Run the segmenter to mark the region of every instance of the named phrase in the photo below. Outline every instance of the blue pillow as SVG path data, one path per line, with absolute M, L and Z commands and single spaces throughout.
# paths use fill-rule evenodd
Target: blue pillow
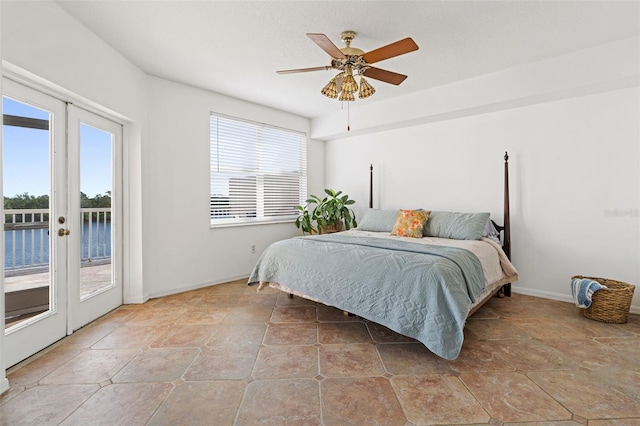
M 357 226 L 357 230 L 361 231 L 384 232 L 391 232 L 395 224 L 399 209 L 368 209 L 365 213 Z
M 424 229 L 424 235 L 429 236 L 453 239 L 466 240 L 478 240 L 482 237 L 485 226 L 490 215 L 488 212 L 476 213 L 467 213 L 432 211 L 428 221 Z

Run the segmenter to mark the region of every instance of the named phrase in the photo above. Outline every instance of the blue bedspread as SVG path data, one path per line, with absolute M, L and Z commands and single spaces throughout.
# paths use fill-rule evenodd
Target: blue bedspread
M 333 234 L 292 238 L 272 244 L 260 257 L 249 279 L 249 284 L 260 282 L 275 282 L 314 299 L 383 325 L 401 334 L 417 339 L 438 356 L 447 359 L 457 359 L 463 343 L 463 329 L 470 305 L 485 290 L 485 281 L 480 260 L 470 251 L 458 248 L 412 243 L 406 240 L 363 237 Z

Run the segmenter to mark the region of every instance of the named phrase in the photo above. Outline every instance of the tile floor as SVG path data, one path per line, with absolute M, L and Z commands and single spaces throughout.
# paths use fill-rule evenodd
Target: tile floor
M 353 317 L 346 317 L 338 310 L 267 289 L 259 293 L 239 281 L 156 299 L 142 305 L 123 306 L 9 371 L 11 389 L 0 398 L 0 424 L 53 424 L 76 425 L 104 424 L 311 425 L 385 424 L 392 425 L 453 424 L 640 425 L 640 316 L 633 314 L 625 325 L 604 324 L 581 317 L 572 304 L 519 295 L 503 299 L 494 298 L 468 320 L 463 350 L 458 360 L 446 361 L 431 354 L 424 346 L 376 324 Z

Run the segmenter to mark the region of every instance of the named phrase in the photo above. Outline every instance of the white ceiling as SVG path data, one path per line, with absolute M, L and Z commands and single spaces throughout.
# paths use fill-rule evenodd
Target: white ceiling
M 304 35 L 308 32 L 324 33 L 339 47 L 344 47 L 339 36 L 343 30 L 355 30 L 358 34 L 352 45 L 366 52 L 408 36 L 412 37 L 420 47 L 418 51 L 377 63 L 378 67 L 408 75 L 408 79 L 398 87 L 370 79 L 378 93 L 367 99 L 354 101 L 356 105 L 375 102 L 588 47 L 637 35 L 639 31 L 640 1 L 293 1 L 81 1 L 57 0 L 58 4 L 146 73 L 309 117 L 321 116 L 338 110 L 341 102 L 323 97 L 319 91 L 337 72 L 333 70 L 277 76 L 276 70 L 329 65 L 330 57 Z

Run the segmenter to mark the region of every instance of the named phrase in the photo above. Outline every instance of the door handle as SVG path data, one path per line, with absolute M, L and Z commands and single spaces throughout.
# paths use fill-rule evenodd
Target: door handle
M 70 230 L 68 229 L 60 228 L 58 231 L 58 236 L 62 237 L 64 236 L 68 236 L 70 234 Z

